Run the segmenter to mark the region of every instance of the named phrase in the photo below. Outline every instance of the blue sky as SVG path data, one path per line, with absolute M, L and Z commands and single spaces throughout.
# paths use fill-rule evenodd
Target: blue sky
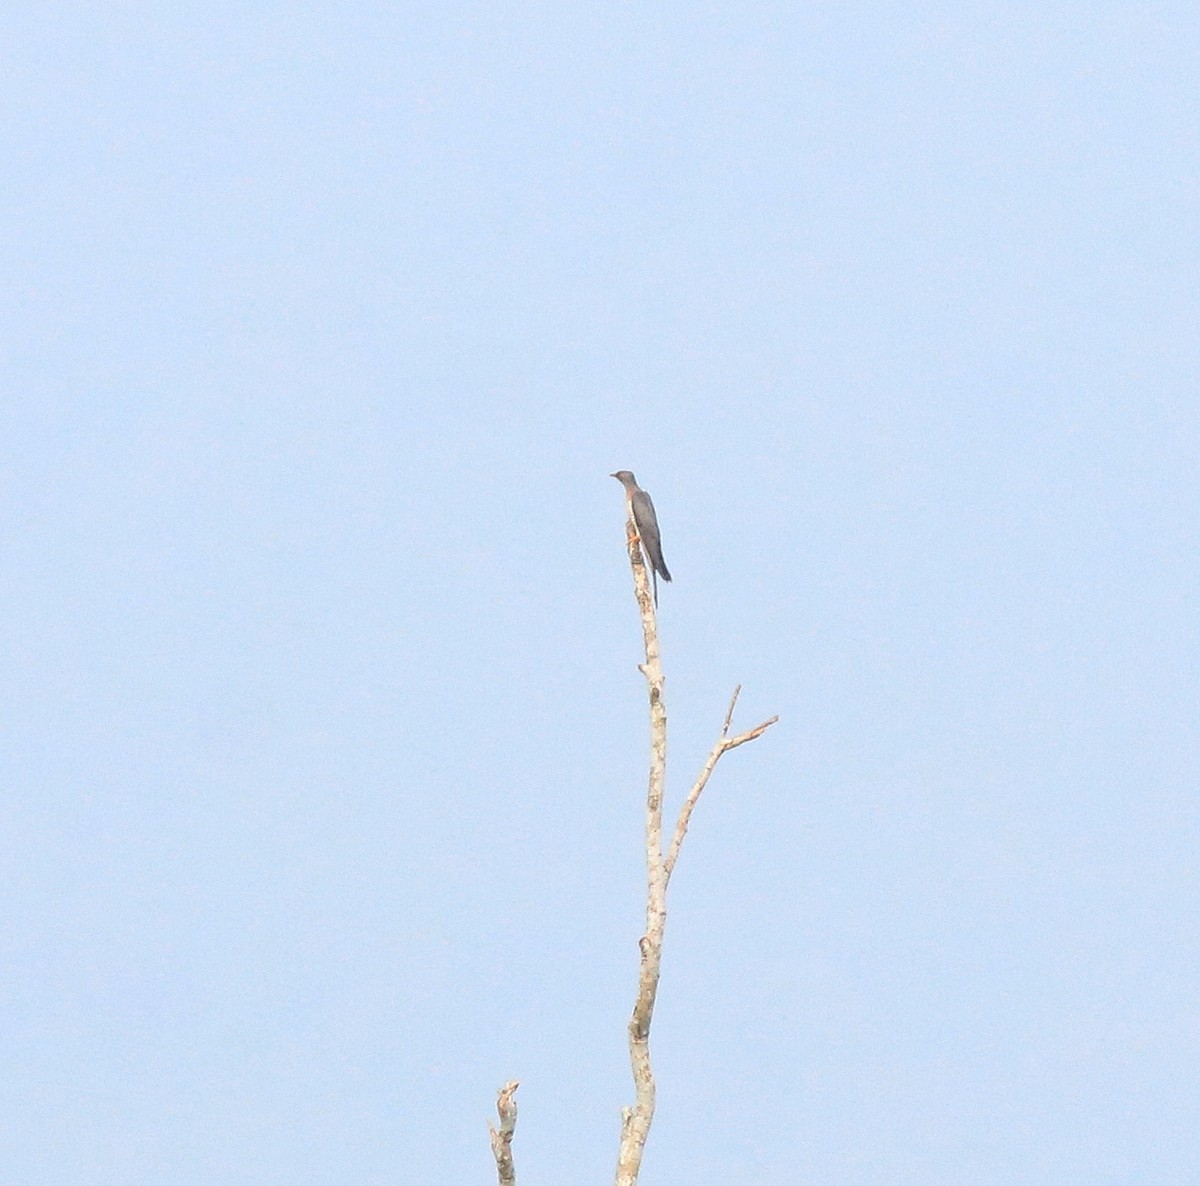
M 631 468 L 654 496 L 674 581 L 661 596 L 673 804 L 688 787 L 740 682 L 739 726 L 779 713 L 779 726 L 723 761 L 698 810 L 675 878 L 654 1041 L 660 1104 L 642 1182 L 1005 1184 L 1185 1183 L 1200 1177 L 1197 702 L 1200 15 L 1186 4 L 462 4 L 52 4 L 11 7 L 0 20 L 4 348 L 0 355 L 0 605 L 3 1149 L 12 1182 L 197 1185 L 493 1181 L 485 1125 L 502 1082 L 521 1079 L 517 1169 L 523 1182 L 610 1182 L 621 1107 L 631 1096 L 624 1038 L 640 935 L 646 723 L 617 468 Z

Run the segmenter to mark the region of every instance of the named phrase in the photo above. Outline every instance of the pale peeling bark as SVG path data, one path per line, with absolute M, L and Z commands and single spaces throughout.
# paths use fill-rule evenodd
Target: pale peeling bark
M 778 717 L 774 717 L 748 732 L 731 738 L 728 734 L 740 687 L 735 691 L 718 740 L 681 809 L 667 856 L 663 854 L 663 798 L 666 764 L 666 713 L 662 695 L 664 678 L 661 665 L 654 604 L 647 572 L 631 511 L 627 523 L 627 541 L 644 634 L 645 662 L 640 668 L 647 680 L 651 733 L 646 826 L 647 884 L 646 932 L 639 942 L 640 960 L 637 995 L 628 1029 L 635 1098 L 633 1107 L 624 1107 L 615 1186 L 636 1186 L 655 1108 L 655 1087 L 649 1047 L 649 1036 L 659 980 L 666 918 L 666 891 L 694 808 L 718 760 L 728 750 L 760 736 Z
M 500 1122 L 499 1130 L 489 1125 L 491 1146 L 497 1167 L 499 1186 L 515 1186 L 516 1181 L 515 1170 L 511 1149 L 517 1116 L 517 1106 L 515 1096 L 519 1081 L 509 1081 L 498 1092 L 497 1109 Z

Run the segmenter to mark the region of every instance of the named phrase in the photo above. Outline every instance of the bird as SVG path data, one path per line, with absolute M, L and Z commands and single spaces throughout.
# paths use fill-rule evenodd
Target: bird
M 654 506 L 649 494 L 638 486 L 634 474 L 626 470 L 621 470 L 610 475 L 622 483 L 625 490 L 627 500 L 631 507 L 634 521 L 653 580 L 655 606 L 658 602 L 657 583 L 658 574 L 668 583 L 672 579 L 663 558 L 660 533 Z

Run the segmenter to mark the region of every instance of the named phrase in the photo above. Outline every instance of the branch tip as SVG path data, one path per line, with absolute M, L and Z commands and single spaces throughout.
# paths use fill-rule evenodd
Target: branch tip
M 731 724 L 735 708 L 742 687 L 740 684 L 735 687 L 724 721 L 722 732 L 722 736 L 727 734 Z

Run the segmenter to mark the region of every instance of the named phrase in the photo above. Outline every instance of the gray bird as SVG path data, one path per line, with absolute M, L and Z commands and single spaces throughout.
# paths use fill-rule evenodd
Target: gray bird
M 665 582 L 672 579 L 663 559 L 660 534 L 655 511 L 650 495 L 638 486 L 634 474 L 623 469 L 610 475 L 622 483 L 625 489 L 627 500 L 631 506 L 634 521 L 653 580 L 655 605 L 658 601 L 657 586 L 657 576 L 661 575 Z

